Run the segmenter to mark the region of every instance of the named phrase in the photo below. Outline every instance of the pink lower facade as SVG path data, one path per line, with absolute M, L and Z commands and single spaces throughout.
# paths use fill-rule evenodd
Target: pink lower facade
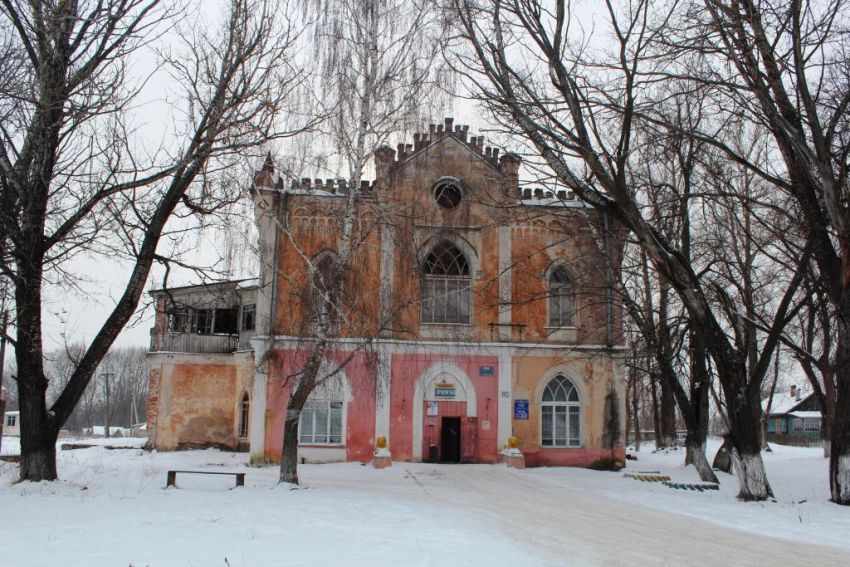
M 544 351 L 497 345 L 439 345 L 429 349 L 383 344 L 374 352 L 352 353 L 341 348 L 326 360 L 330 369 L 350 358 L 341 371 L 311 395 L 310 402 L 319 409 L 301 416 L 299 455 L 300 462 L 372 461 L 378 437 L 385 437 L 393 461 L 497 463 L 511 436 L 515 438 L 528 466 L 589 466 L 599 458 L 624 458 L 622 441 L 603 446 L 605 419 L 604 391 L 619 393 L 616 404 L 624 416 L 621 364 L 601 364 L 596 352 L 577 352 L 566 358 Z M 271 354 L 268 376 L 255 380 L 252 404 L 251 459 L 280 461 L 284 419 L 293 381 L 307 354 L 303 347 L 276 348 Z M 549 391 L 559 381 L 575 388 L 577 401 L 553 401 Z M 326 437 L 309 438 L 314 431 Z

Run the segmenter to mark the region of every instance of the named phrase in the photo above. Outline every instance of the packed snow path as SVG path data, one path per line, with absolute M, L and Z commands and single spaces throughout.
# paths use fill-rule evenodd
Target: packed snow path
M 701 494 L 623 478 L 623 474 L 549 468 L 518 471 L 495 465 L 439 465 L 395 463 L 391 469 L 379 470 L 353 463 L 302 466 L 303 490 L 276 484 L 276 468 L 246 468 L 243 455 L 210 450 L 167 453 L 93 448 L 59 452 L 60 483 L 15 484 L 16 464 L 0 463 L 0 509 L 8 511 L 8 520 L 0 534 L 0 565 L 172 566 L 411 565 L 759 565 L 786 564 L 790 557 L 802 557 L 812 565 L 846 565 L 850 548 L 850 510 L 827 503 L 820 460 L 815 452 L 778 452 L 767 459 L 779 502 L 746 504 L 734 500 L 735 479 L 724 475 L 721 490 Z M 695 481 L 694 471 L 680 467 L 681 453 L 669 455 L 641 454 L 639 466 L 632 463 L 632 472 L 657 467 L 678 481 Z M 167 469 L 246 471 L 246 487 L 230 490 L 233 479 L 187 475 L 178 479 L 179 489 L 164 489 Z
M 684 565 L 700 564 L 745 566 L 786 564 L 789 557 L 800 556 L 810 565 L 848 565 L 848 551 L 775 539 L 720 526 L 696 519 L 654 510 L 631 503 L 618 502 L 580 487 L 571 488 L 556 480 L 522 472 L 499 468 L 485 472 L 472 467 L 443 467 L 431 470 L 425 469 L 416 475 L 431 497 L 449 507 L 460 507 L 479 520 L 479 525 L 490 531 L 506 534 L 532 558 L 545 551 L 547 558 L 565 558 L 560 561 L 552 560 L 550 564 L 591 565 Z

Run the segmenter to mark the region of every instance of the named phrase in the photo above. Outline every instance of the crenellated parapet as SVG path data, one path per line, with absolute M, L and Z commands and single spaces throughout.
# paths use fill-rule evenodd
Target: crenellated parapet
M 347 180 L 340 178 L 338 179 L 302 178 L 299 180 L 293 180 L 289 186 L 288 191 L 294 193 L 306 193 L 318 196 L 347 195 L 351 189 Z M 372 194 L 374 187 L 374 181 L 365 180 L 361 180 L 359 189 L 359 193 L 363 195 L 368 195 Z
M 416 153 L 438 142 L 444 138 L 450 136 L 464 143 L 475 153 L 483 158 L 496 168 L 500 168 L 500 148 L 485 145 L 485 140 L 483 136 L 469 136 L 469 125 L 454 125 L 454 118 L 445 118 L 443 124 L 430 124 L 427 132 L 413 133 L 413 143 L 398 143 L 395 151 L 385 146 L 375 152 L 383 152 L 382 160 L 397 163 L 403 162 Z
M 275 165 L 269 153 L 261 167 L 255 171 L 253 186 L 256 201 L 257 191 L 268 191 L 285 193 L 306 194 L 322 196 L 347 195 L 351 188 L 347 180 L 340 178 L 336 179 L 304 178 L 287 181 Z M 367 196 L 373 194 L 376 182 L 362 179 L 360 183 L 359 194 Z
M 552 190 L 544 188 L 522 188 L 520 195 L 520 199 L 524 201 L 533 200 L 547 200 L 570 201 L 574 201 L 579 200 L 574 192 L 563 189 Z

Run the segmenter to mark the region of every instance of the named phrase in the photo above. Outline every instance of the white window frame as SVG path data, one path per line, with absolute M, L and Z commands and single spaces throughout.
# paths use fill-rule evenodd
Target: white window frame
M 540 396 L 540 418 L 539 422 L 540 444 L 542 449 L 582 448 L 583 444 L 583 430 L 582 421 L 583 415 L 581 399 L 581 393 L 573 380 L 562 374 L 557 374 L 546 381 Z M 570 384 L 575 392 L 578 399 L 577 401 L 542 401 L 548 386 L 561 377 Z M 564 408 L 563 414 L 565 419 L 564 430 L 564 444 L 558 443 L 558 437 L 556 432 L 557 424 L 556 416 L 560 407 Z M 544 433 L 544 422 L 546 418 L 544 408 L 551 407 L 551 429 L 553 433 L 550 444 L 545 444 Z M 570 417 L 573 409 L 578 416 L 578 436 L 571 435 Z
M 347 430 L 347 404 L 344 400 L 321 399 L 319 400 L 308 400 L 301 412 L 298 429 L 298 446 L 330 446 L 341 447 L 345 446 Z M 311 411 L 311 417 L 312 421 L 311 426 L 312 431 L 311 440 L 304 440 L 302 437 L 302 432 L 305 414 L 305 409 L 311 407 L 324 406 L 328 412 L 325 424 L 325 441 L 316 441 L 316 411 Z M 341 425 L 339 441 L 331 441 L 331 404 L 340 404 L 340 421 Z

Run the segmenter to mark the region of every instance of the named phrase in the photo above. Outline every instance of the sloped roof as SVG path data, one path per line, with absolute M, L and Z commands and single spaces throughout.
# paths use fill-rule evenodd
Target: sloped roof
M 798 399 L 796 396 L 792 397 L 789 392 L 785 391 L 775 393 L 770 410 L 770 415 L 777 415 L 788 414 L 814 394 L 811 392 L 802 389 Z M 768 400 L 762 400 L 762 410 L 767 411 Z

